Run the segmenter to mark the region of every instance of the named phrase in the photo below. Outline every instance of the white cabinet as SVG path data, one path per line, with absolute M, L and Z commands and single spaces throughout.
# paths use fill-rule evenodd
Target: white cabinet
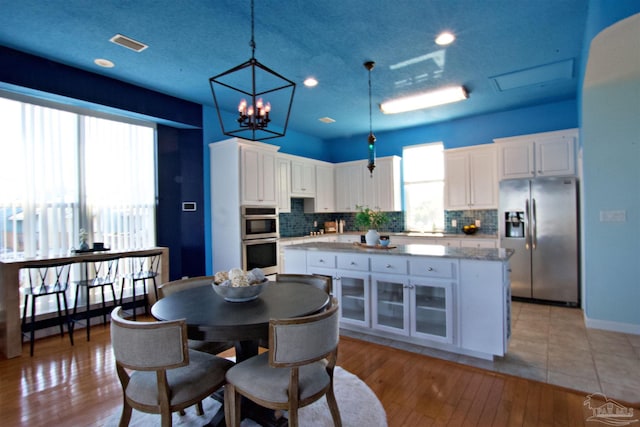
M 349 162 L 336 164 L 335 177 L 336 210 L 339 212 L 357 212 L 356 205 L 360 206 L 364 204 L 362 170 L 367 166 L 363 163 L 359 161 L 357 162 Z
M 291 195 L 294 197 L 315 197 L 316 193 L 316 184 L 315 165 L 313 161 L 302 158 L 296 158 L 291 160 Z
M 508 262 L 432 256 L 379 253 L 364 253 L 343 244 L 338 251 L 317 250 L 318 246 L 302 247 L 289 246 L 285 253 L 288 272 L 330 275 L 333 279 L 333 289 L 340 303 L 342 328 L 425 346 L 430 346 L 488 359 L 506 352 L 510 335 L 510 283 Z M 299 268 L 306 261 L 306 271 Z
M 276 179 L 277 197 L 278 213 L 291 213 L 291 187 L 290 183 L 291 167 L 291 163 L 289 159 L 278 157 L 276 161 Z
M 400 176 L 401 158 L 397 156 L 377 158 L 373 176 L 366 167 L 367 161 L 344 162 L 336 164 L 336 210 L 340 212 L 357 212 L 356 205 L 369 207 L 373 209 L 388 212 L 401 210 L 401 185 Z
M 459 303 L 460 317 L 460 345 L 467 349 L 501 356 L 506 353 L 510 336 L 510 304 L 508 263 L 470 260 L 461 260 L 460 295 Z
M 276 155 L 274 150 L 259 149 L 252 146 L 247 146 L 243 145 L 241 148 L 241 163 L 240 167 L 242 192 L 241 190 L 242 204 L 248 205 L 252 204 L 257 205 L 277 205 L 276 184 Z
M 465 238 L 461 238 L 459 241 L 461 247 L 478 248 L 497 248 L 497 240 L 491 239 L 479 239 Z
M 498 187 L 496 150 L 493 145 L 484 145 L 482 146 L 449 150 L 445 150 L 445 209 L 452 210 L 485 209 L 496 209 L 498 204 Z
M 412 277 L 409 282 L 410 292 L 410 306 L 413 313 L 411 317 L 410 333 L 412 336 L 450 344 L 454 343 L 454 325 L 453 314 L 454 309 L 453 298 L 453 282 L 440 281 L 423 278 Z
M 549 132 L 505 138 L 495 139 L 498 149 L 498 169 L 499 179 L 528 178 L 542 176 L 574 176 L 576 172 L 576 153 L 578 134 L 577 128 L 559 131 Z
M 381 274 L 373 274 L 371 279 L 372 287 L 372 328 L 397 334 L 406 335 L 410 335 L 410 321 L 409 288 L 408 280 L 405 275 Z
M 362 167 L 363 173 L 363 182 L 364 196 L 363 205 L 373 209 L 386 212 L 393 211 L 401 211 L 401 199 L 400 194 L 401 190 L 400 175 L 400 157 L 396 156 L 377 158 L 375 168 L 372 175 L 366 167 Z
M 304 199 L 304 213 L 329 213 L 336 212 L 335 193 L 335 178 L 333 165 L 329 164 L 322 164 L 318 163 L 315 167 L 316 181 L 316 193 L 315 198 L 312 199 L 308 198 Z

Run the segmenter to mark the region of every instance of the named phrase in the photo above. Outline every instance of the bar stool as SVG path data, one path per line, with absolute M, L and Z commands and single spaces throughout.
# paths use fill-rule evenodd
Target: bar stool
M 30 355 L 33 356 L 34 352 L 34 346 L 37 298 L 55 295 L 57 304 L 58 320 L 61 338 L 64 334 L 63 325 L 63 318 L 60 301 L 60 297 L 62 297 L 65 313 L 64 320 L 66 320 L 69 338 L 72 346 L 74 344 L 73 337 L 73 325 L 69 313 L 66 296 L 66 292 L 69 286 L 69 279 L 71 263 L 65 263 L 55 262 L 49 263 L 44 262 L 41 264 L 33 264 L 29 267 L 24 269 L 28 277 L 29 287 L 23 287 L 23 291 L 25 296 L 22 320 L 22 334 L 27 335 L 26 328 L 27 308 L 31 299 L 31 318 L 29 326 L 30 344 Z
M 83 276 L 82 280 L 75 282 L 77 288 L 75 297 L 73 314 L 75 319 L 77 314 L 79 295 L 82 291 L 86 293 L 86 300 L 85 319 L 86 325 L 87 341 L 90 341 L 91 298 L 92 290 L 100 287 L 102 298 L 102 309 L 103 323 L 107 325 L 107 313 L 117 306 L 118 302 L 113 285 L 117 281 L 119 257 L 98 260 L 88 261 L 83 262 Z M 110 287 L 113 300 L 112 308 L 107 311 L 105 296 L 105 287 Z
M 125 283 L 128 279 L 131 283 L 132 291 L 133 315 L 133 319 L 136 320 L 136 282 L 142 282 L 143 286 L 143 295 L 145 314 L 148 314 L 148 302 L 147 281 L 152 279 L 156 301 L 158 300 L 158 290 L 156 278 L 159 274 L 162 252 L 130 257 L 130 272 L 123 276 L 120 298 L 120 305 L 122 305 Z

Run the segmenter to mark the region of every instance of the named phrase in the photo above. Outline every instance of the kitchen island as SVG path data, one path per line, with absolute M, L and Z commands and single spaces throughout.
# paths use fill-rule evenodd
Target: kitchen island
M 501 249 L 470 248 L 415 244 L 391 246 L 387 249 L 366 247 L 351 243 L 313 242 L 285 247 L 285 273 L 316 274 L 332 276 L 334 293 L 339 300 L 341 313 L 341 328 L 486 359 L 505 355 L 510 337 L 510 318 L 511 298 L 510 294 L 509 259 L 514 251 Z

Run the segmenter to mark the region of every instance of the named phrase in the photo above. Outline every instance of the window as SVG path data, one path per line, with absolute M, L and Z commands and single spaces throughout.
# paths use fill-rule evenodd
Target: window
M 110 120 L 4 98 L 0 98 L 0 221 L 0 257 L 60 256 L 79 246 L 79 229 L 84 228 L 88 232 L 89 242 L 102 241 L 106 247 L 114 249 L 135 249 L 155 245 L 155 131 L 153 127 Z
M 444 156 L 442 143 L 432 143 L 403 147 L 403 165 L 406 224 L 407 229 L 413 231 L 440 231 L 444 229 Z

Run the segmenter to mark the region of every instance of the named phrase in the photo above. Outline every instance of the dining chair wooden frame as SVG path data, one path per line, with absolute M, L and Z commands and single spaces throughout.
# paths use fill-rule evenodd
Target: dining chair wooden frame
M 269 351 L 253 357 L 237 364 L 227 372 L 225 391 L 225 417 L 227 427 L 239 427 L 241 419 L 241 402 L 242 396 L 264 407 L 276 410 L 287 410 L 289 426 L 298 427 L 298 409 L 308 405 L 325 395 L 335 426 L 341 427 L 341 419 L 334 392 L 333 375 L 336 362 L 339 337 L 339 316 L 337 299 L 332 298 L 330 307 L 326 310 L 310 316 L 287 319 L 272 319 L 269 323 Z
M 197 405 L 198 415 L 203 414 L 201 401 L 225 385 L 225 372 L 234 364 L 227 359 L 188 349 L 187 342 L 187 328 L 185 319 L 171 321 L 139 322 L 124 319 L 121 314 L 122 308 L 117 306 L 111 313 L 111 337 L 116 369 L 123 390 L 123 407 L 119 427 L 128 426 L 133 409 L 161 415 L 161 426 L 168 427 L 172 426 L 172 412 L 177 412 L 193 405 Z

